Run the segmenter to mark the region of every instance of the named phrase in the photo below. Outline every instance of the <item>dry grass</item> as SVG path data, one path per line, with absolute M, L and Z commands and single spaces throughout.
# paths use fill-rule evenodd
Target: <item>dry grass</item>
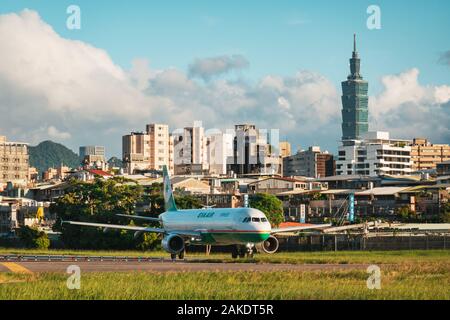
M 22 283 L 4 283 L 0 285 L 0 299 L 177 299 L 182 300 L 205 299 L 446 299 L 450 299 L 450 272 L 448 264 L 438 263 L 388 266 L 382 267 L 381 290 L 369 290 L 366 285 L 368 275 L 365 271 L 275 272 L 229 272 L 153 273 L 136 272 L 132 273 L 91 273 L 81 275 L 81 290 L 69 290 L 66 286 L 67 274 L 41 274 L 33 281 L 32 276 L 22 275 L 7 275 L 9 280 L 22 280 L 28 276 L 30 281 Z

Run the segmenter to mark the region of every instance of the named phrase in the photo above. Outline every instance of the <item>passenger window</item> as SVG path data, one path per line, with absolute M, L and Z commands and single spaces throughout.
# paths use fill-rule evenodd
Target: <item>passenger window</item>
M 252 222 L 260 222 L 260 218 L 257 218 L 253 217 L 252 220 Z

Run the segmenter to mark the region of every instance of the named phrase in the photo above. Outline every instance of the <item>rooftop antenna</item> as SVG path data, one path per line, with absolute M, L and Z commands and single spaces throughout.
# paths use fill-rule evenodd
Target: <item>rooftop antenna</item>
M 352 51 L 356 52 L 356 33 L 354 33 L 354 50 Z

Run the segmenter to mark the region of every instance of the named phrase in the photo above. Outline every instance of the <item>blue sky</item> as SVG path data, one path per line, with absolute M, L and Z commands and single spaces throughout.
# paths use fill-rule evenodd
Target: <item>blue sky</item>
M 443 143 L 450 143 L 450 131 L 447 120 L 450 116 L 450 64 L 440 63 L 439 58 L 446 52 L 450 55 L 450 0 L 375 1 L 355 0 L 276 1 L 262 0 L 233 1 L 180 0 L 158 1 L 53 0 L 41 1 L 1 0 L 0 14 L 19 13 L 26 8 L 36 11 L 44 23 L 50 25 L 58 35 L 65 39 L 77 40 L 103 50 L 126 72 L 132 68 L 132 62 L 138 58 L 149 61 L 150 69 L 163 71 L 163 76 L 149 79 L 152 85 L 144 98 L 138 95 L 129 101 L 156 103 L 155 96 L 168 106 L 179 105 L 200 110 L 186 115 L 186 119 L 202 120 L 208 125 L 219 125 L 225 114 L 217 116 L 218 120 L 210 120 L 214 112 L 223 111 L 215 95 L 227 92 L 219 82 L 204 83 L 202 79 L 189 79 L 189 66 L 197 59 L 225 56 L 240 55 L 248 61 L 248 66 L 218 76 L 215 80 L 224 78 L 235 92 L 245 91 L 244 97 L 262 103 L 269 100 L 266 110 L 278 103 L 293 112 L 286 114 L 292 122 L 284 127 L 281 117 L 274 125 L 282 128 L 280 136 L 291 141 L 294 147 L 318 144 L 335 152 L 340 134 L 340 84 L 349 73 L 348 60 L 351 56 L 353 33 L 357 32 L 358 48 L 362 61 L 362 74 L 369 83 L 369 95 L 374 96 L 370 119 L 377 128 L 392 130 L 400 138 L 408 138 L 417 133 Z M 105 144 L 110 155 L 120 155 L 120 136 L 131 130 L 143 130 L 150 117 L 156 121 L 166 121 L 172 126 L 180 125 L 180 121 L 149 112 L 146 120 L 129 119 L 126 123 L 119 122 L 123 117 L 113 106 L 109 121 L 103 128 L 94 120 L 88 118 L 75 124 L 71 123 L 79 114 L 68 114 L 66 107 L 59 118 L 41 118 L 42 130 L 30 136 L 21 133 L 20 124 L 0 123 L 0 132 L 16 139 L 28 139 L 34 144 L 36 137 L 58 139 L 75 150 L 82 144 Z M 312 116 L 301 116 L 308 113 L 308 105 L 314 102 L 308 80 L 324 88 L 325 101 L 316 110 L 327 109 L 327 117 L 319 121 L 315 130 L 312 125 L 302 131 L 296 127 L 316 121 Z M 73 3 L 81 8 L 81 30 L 66 29 L 66 8 Z M 273 96 L 273 90 L 263 91 L 258 84 L 269 75 L 283 78 L 284 84 L 279 97 Z M 367 7 L 374 4 L 381 8 L 381 30 L 370 30 L 366 27 Z M 31 95 L 36 95 L 34 109 L 55 111 L 55 106 L 37 104 L 54 94 L 45 88 L 32 90 Z M 0 80 L 4 77 L 9 85 L 23 92 L 20 82 L 0 62 Z M 402 130 L 399 119 L 406 112 L 411 114 L 405 123 L 418 122 L 416 132 Z M 181 98 L 172 81 L 195 97 L 195 104 Z M 17 101 L 18 106 L 27 107 L 19 93 L 14 98 L 0 92 L 0 101 Z M 244 108 L 250 104 L 241 95 L 230 97 L 229 103 Z M 261 112 L 255 121 L 257 125 L 270 125 L 270 113 Z M 324 76 L 323 78 L 302 72 L 297 88 L 292 79 L 301 70 Z M 39 44 L 41 40 L 21 33 L 24 41 L 23 48 L 27 48 L 26 40 Z M 397 90 L 405 96 L 410 95 L 415 99 L 393 99 Z M 250 120 L 256 108 L 242 113 L 244 120 Z M 418 123 L 431 112 L 436 116 L 427 123 Z M 20 59 L 34 59 L 34 52 L 24 52 Z M 382 84 L 382 79 L 396 87 L 389 92 Z M 87 129 L 94 124 L 102 131 L 94 134 Z M 84 80 L 74 69 L 74 82 Z M 50 46 L 67 46 L 53 39 Z M 36 60 L 36 66 L 53 62 Z M 84 52 L 73 55 L 82 61 Z M 4 21 L 4 26 L 7 31 L 11 21 Z M 12 34 L 8 44 L 16 45 Z M 23 22 L 21 31 L 27 30 L 27 24 Z M 181 72 L 170 74 L 171 67 Z M 335 88 L 329 88 L 327 81 L 331 82 Z M 236 116 L 232 121 L 239 121 L 241 117 Z M 423 93 L 420 97 L 415 95 L 418 91 Z M 386 114 L 393 114 L 388 120 Z
M 63 37 L 82 40 L 107 51 L 116 63 L 128 69 L 132 60 L 137 57 L 148 58 L 153 68 L 175 67 L 184 71 L 194 59 L 225 54 L 243 54 L 251 63 L 241 76 L 256 79 L 266 74 L 289 75 L 300 69 L 314 70 L 326 76 L 338 85 L 346 77 L 348 70 L 347 60 L 351 52 L 353 31 L 358 34 L 359 49 L 362 59 L 362 73 L 370 82 L 373 95 L 379 90 L 379 79 L 386 74 L 398 73 L 414 66 L 421 70 L 421 82 L 433 84 L 449 83 L 450 71 L 438 64 L 439 55 L 450 48 L 450 26 L 450 2 L 445 0 L 393 1 L 354 0 L 338 1 L 266 1 L 255 0 L 243 1 L 210 1 L 204 0 L 182 1 L 82 1 L 38 1 L 2 0 L 0 11 L 4 13 L 30 8 L 35 10 Z M 82 14 L 82 29 L 76 31 L 68 30 L 65 25 L 67 17 L 65 10 L 71 3 L 80 6 Z M 370 4 L 380 5 L 382 15 L 382 30 L 368 30 L 366 26 L 367 15 L 366 10 Z

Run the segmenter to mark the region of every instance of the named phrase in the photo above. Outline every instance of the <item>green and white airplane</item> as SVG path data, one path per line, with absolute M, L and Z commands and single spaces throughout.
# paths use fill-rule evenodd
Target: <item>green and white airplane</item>
M 96 227 L 107 229 L 117 229 L 134 231 L 136 236 L 144 232 L 158 233 L 163 235 L 162 246 L 164 250 L 171 254 L 172 259 L 178 258 L 183 259 L 186 245 L 233 245 L 232 258 L 253 256 L 254 249 L 266 253 L 274 253 L 278 250 L 279 244 L 276 234 L 286 232 L 292 232 L 310 229 L 322 229 L 330 226 L 330 224 L 313 225 L 282 228 L 272 228 L 264 213 L 254 208 L 213 208 L 178 210 L 176 206 L 167 167 L 164 165 L 163 172 L 165 211 L 156 218 L 133 215 L 119 215 L 132 219 L 138 219 L 150 221 L 156 221 L 160 223 L 159 228 L 135 226 L 68 221 L 62 222 L 73 225 Z

